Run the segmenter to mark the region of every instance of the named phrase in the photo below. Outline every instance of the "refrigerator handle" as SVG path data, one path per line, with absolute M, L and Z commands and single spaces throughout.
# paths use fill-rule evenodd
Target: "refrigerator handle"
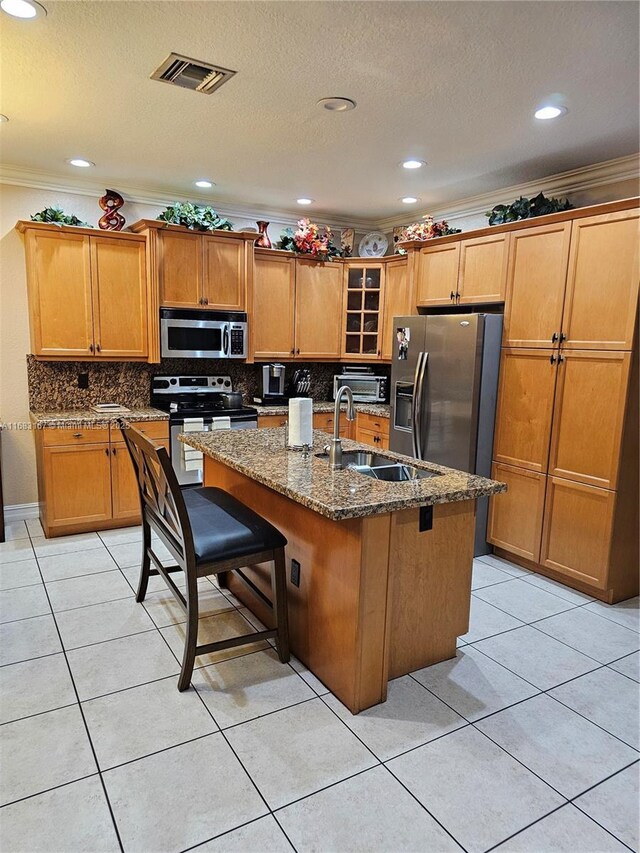
M 423 459 L 422 436 L 422 414 L 423 392 L 428 359 L 428 352 L 421 352 L 418 356 L 414 381 L 414 391 L 412 407 L 412 444 L 414 457 L 419 460 Z

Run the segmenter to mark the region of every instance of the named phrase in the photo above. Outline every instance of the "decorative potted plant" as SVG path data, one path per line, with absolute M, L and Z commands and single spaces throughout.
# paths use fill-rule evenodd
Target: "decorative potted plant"
M 184 226 L 192 230 L 200 231 L 221 230 L 233 231 L 233 225 L 228 219 L 221 217 L 211 206 L 202 206 L 189 203 L 176 202 L 167 207 L 156 219 L 172 224 Z
M 451 228 L 445 219 L 436 223 L 431 215 L 425 215 L 421 221 L 407 226 L 402 236 L 402 241 L 419 240 L 426 240 L 449 235 L 460 233 L 462 229 Z
M 489 225 L 499 225 L 520 220 L 573 209 L 573 205 L 566 199 L 548 198 L 541 192 L 536 196 L 530 199 L 522 196 L 509 205 L 499 204 L 485 214 L 489 219 Z
M 58 206 L 52 206 L 46 208 L 30 217 L 31 221 L 88 228 L 92 228 L 94 226 L 82 221 L 74 215 L 65 214 L 63 210 Z

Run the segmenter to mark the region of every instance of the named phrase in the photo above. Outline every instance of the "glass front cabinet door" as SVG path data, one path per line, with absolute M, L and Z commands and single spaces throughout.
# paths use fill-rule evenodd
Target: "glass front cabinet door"
M 343 347 L 342 356 L 357 359 L 377 359 L 381 357 L 381 339 L 383 320 L 383 266 L 379 264 L 345 264 L 345 321 L 343 335 Z

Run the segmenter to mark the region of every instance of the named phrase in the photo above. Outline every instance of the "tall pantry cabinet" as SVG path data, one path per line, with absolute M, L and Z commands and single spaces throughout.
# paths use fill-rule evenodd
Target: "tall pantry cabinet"
M 512 231 L 508 268 L 503 345 L 494 448 L 493 477 L 508 483 L 508 492 L 491 500 L 488 537 L 497 552 L 612 603 L 638 593 L 638 360 L 636 323 L 638 294 L 638 208 L 634 208 Z

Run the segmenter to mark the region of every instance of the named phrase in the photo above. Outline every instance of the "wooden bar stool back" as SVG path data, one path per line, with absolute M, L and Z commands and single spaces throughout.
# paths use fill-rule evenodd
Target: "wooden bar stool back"
M 161 575 L 187 616 L 185 644 L 178 689 L 183 692 L 189 686 L 196 656 L 275 637 L 279 658 L 285 664 L 289 659 L 288 621 L 284 548 L 287 540 L 274 526 L 225 491 L 211 487 L 181 490 L 166 449 L 156 445 L 123 418 L 119 424 L 132 460 L 138 484 L 141 506 L 143 541 L 141 572 L 136 597 L 137 602 L 144 601 L 150 576 Z M 198 646 L 198 578 L 234 571 L 257 597 L 271 609 L 276 627 Z M 242 569 L 262 562 L 272 562 L 270 599 L 246 576 Z M 151 538 L 152 528 L 176 561 L 176 565 L 164 566 L 154 551 Z M 170 576 L 181 570 L 186 575 L 186 596 L 182 592 Z

